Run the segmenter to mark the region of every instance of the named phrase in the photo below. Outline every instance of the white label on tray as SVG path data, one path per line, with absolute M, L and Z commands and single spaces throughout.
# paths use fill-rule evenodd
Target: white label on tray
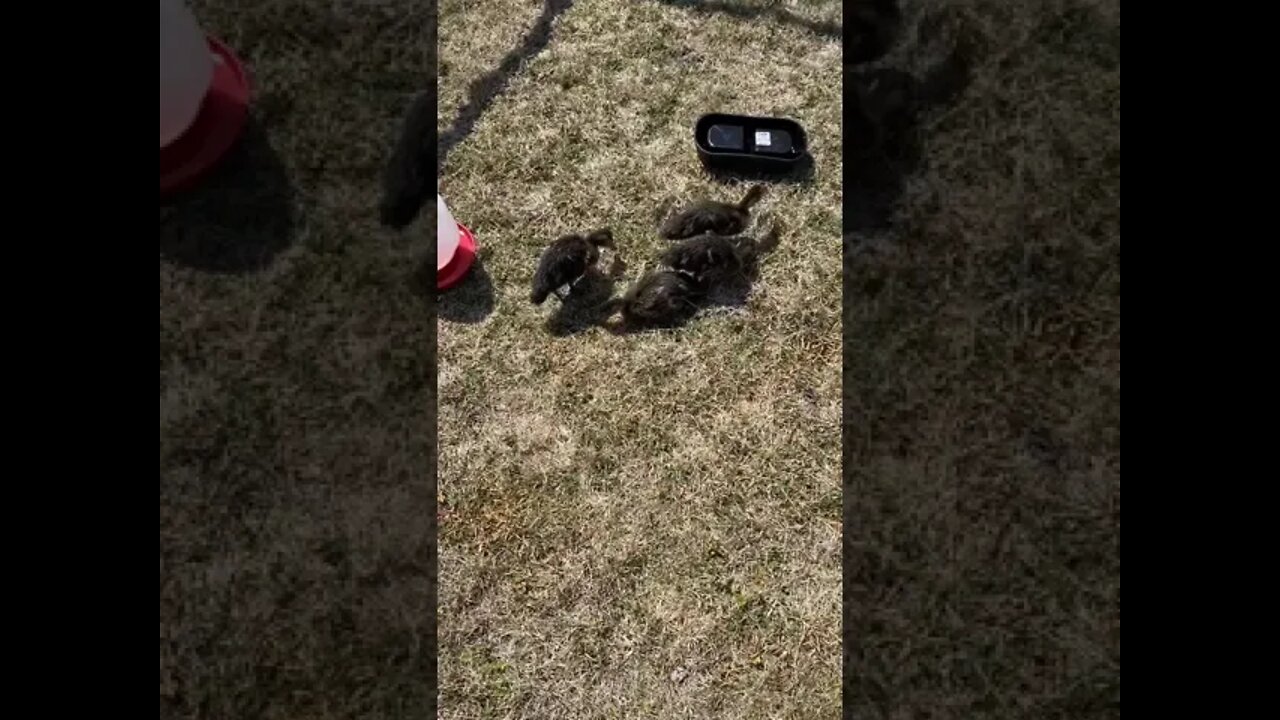
M 767 147 L 771 145 L 771 134 L 767 131 L 755 131 L 755 144 L 758 146 L 762 146 Z

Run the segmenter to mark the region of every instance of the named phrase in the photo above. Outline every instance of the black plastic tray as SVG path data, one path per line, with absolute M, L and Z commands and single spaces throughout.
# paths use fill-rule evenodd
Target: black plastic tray
M 751 116 L 720 113 L 702 115 L 695 124 L 695 141 L 699 158 L 708 169 L 753 174 L 771 174 L 790 173 L 802 168 L 808 161 L 807 135 L 799 123 L 788 118 Z

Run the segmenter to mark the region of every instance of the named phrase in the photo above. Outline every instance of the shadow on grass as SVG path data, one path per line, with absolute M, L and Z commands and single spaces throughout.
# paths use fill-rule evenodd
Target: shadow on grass
M 749 264 L 740 271 L 713 284 L 699 304 L 700 312 L 718 309 L 727 309 L 742 308 L 746 306 L 756 283 L 759 279 L 759 264 L 758 261 Z
M 519 68 L 546 48 L 550 41 L 555 20 L 573 5 L 573 0 L 544 0 L 542 13 L 519 45 L 505 56 L 496 68 L 472 82 L 467 93 L 468 99 L 449 128 L 440 134 L 437 145 L 437 173 L 441 172 L 451 151 L 470 135 L 479 119 L 497 97 L 506 87 Z
M 614 305 L 613 299 L 620 272 L 612 275 L 601 271 L 595 267 L 591 267 L 570 296 L 555 309 L 546 322 L 546 328 L 553 336 L 564 337 L 583 332 L 593 327 L 603 327 L 611 315 Z
M 961 45 L 919 78 L 905 71 L 889 68 L 862 70 L 844 68 L 844 110 L 845 160 L 843 170 L 843 232 L 847 234 L 880 232 L 889 229 L 906 186 L 907 179 L 919 170 L 924 156 L 921 123 L 926 112 L 950 105 L 968 85 L 972 55 L 969 45 Z
M 263 269 L 290 244 L 294 230 L 294 193 L 282 163 L 260 123 L 251 119 L 244 136 L 221 166 L 194 188 L 160 204 L 160 258 L 200 270 L 217 273 L 244 273 Z
M 846 10 L 853 16 L 845 18 L 845 27 L 842 42 L 844 59 L 845 66 L 873 62 L 884 56 L 898 39 L 901 28 L 902 16 L 897 0 L 863 0 L 855 3 Z
M 435 261 L 433 256 L 424 262 L 418 276 L 430 278 L 424 281 L 419 281 L 419 286 L 427 285 L 435 297 L 437 318 L 449 322 L 471 324 L 482 322 L 492 314 L 496 305 L 494 284 L 484 265 L 483 253 L 473 263 L 467 274 L 460 283 L 445 291 L 436 291 L 433 287 L 435 279 L 435 272 L 425 273 Z
M 843 38 L 842 25 L 829 21 L 822 21 L 806 18 L 777 5 L 755 6 L 723 0 L 656 0 L 660 3 L 702 13 L 722 13 L 742 20 L 765 19 L 781 24 L 793 26 L 829 38 Z

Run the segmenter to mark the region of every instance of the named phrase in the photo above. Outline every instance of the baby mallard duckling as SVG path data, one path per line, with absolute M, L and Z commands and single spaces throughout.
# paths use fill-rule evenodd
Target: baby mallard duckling
M 663 264 L 691 278 L 704 291 L 717 282 L 738 275 L 749 275 L 754 271 L 761 253 L 773 250 L 778 245 L 779 229 L 775 227 L 758 239 L 743 235 L 727 237 L 709 233 L 683 241 L 667 250 L 660 258 Z
M 736 235 L 745 229 L 749 220 L 749 209 L 761 198 L 766 188 L 762 185 L 756 185 L 750 188 L 742 200 L 736 205 L 715 201 L 705 200 L 699 201 L 679 211 L 666 220 L 660 228 L 660 236 L 672 240 L 688 238 L 710 232 L 727 236 Z
M 560 237 L 548 246 L 541 257 L 533 278 L 530 299 L 533 304 L 540 304 L 553 292 L 563 301 L 590 268 L 599 261 L 601 247 L 615 248 L 610 229 L 604 228 L 591 233 L 584 237 L 576 234 Z M 565 293 L 560 291 L 567 286 Z

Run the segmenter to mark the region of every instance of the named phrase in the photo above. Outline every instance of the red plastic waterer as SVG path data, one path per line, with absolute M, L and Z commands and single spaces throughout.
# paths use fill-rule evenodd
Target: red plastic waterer
M 186 188 L 212 169 L 226 156 L 242 133 L 247 121 L 250 91 L 247 75 L 241 62 L 223 43 L 205 34 L 183 0 L 160 0 L 160 152 L 161 196 Z
M 437 290 L 447 290 L 462 280 L 476 259 L 476 245 L 474 237 L 470 230 L 454 220 L 442 198 L 437 194 Z

